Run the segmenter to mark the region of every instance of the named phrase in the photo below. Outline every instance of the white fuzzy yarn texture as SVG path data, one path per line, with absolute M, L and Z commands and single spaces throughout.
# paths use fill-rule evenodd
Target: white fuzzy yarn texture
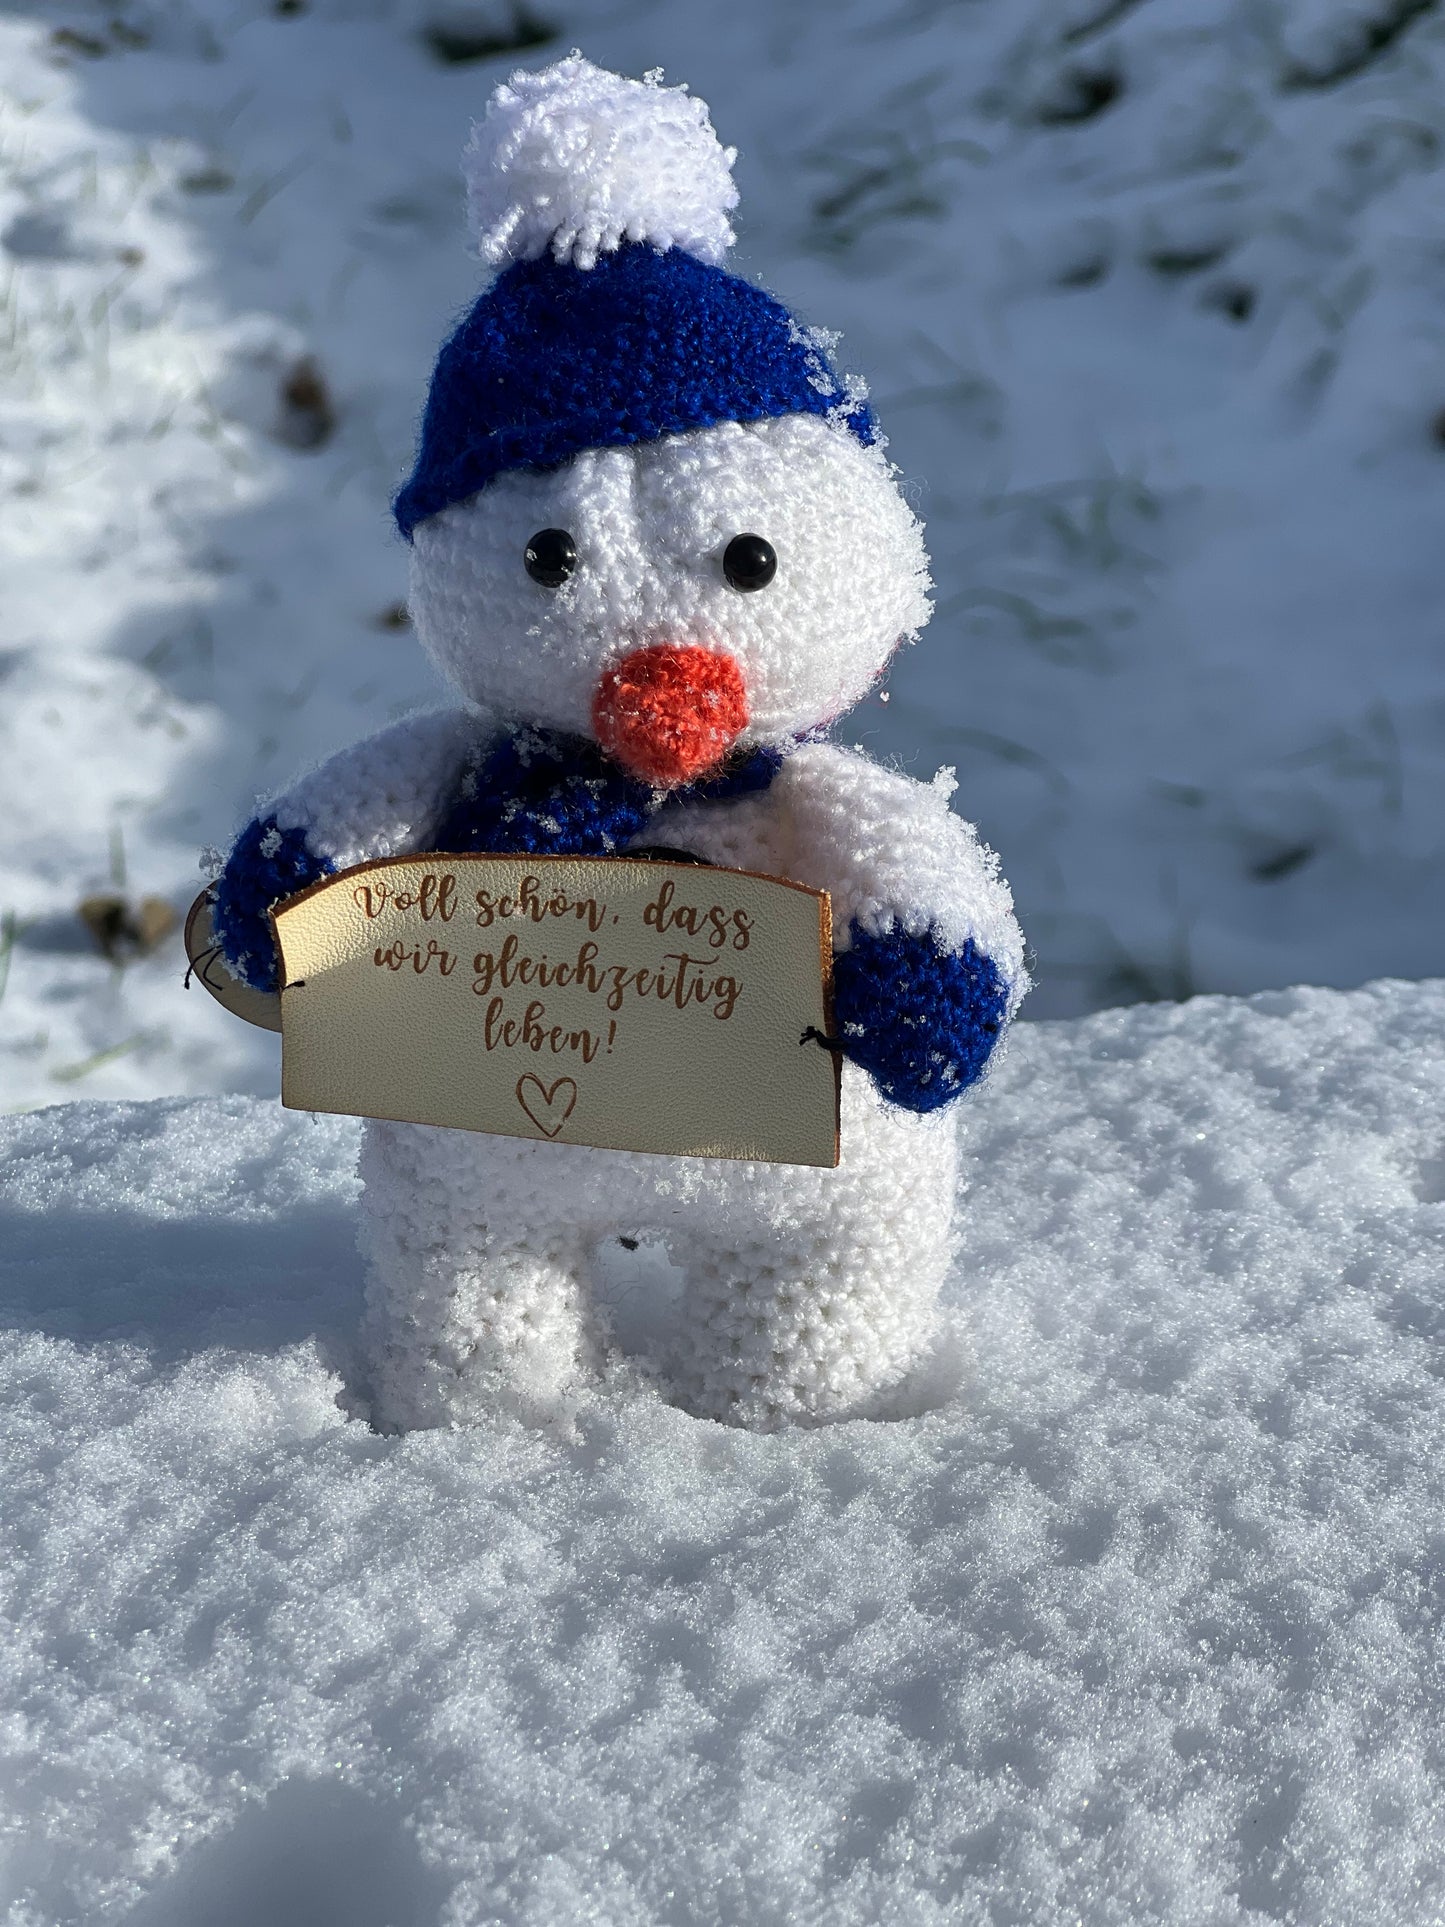
M 688 849 L 721 866 L 757 870 L 829 890 L 835 951 L 849 949 L 851 923 L 876 936 L 898 929 L 916 935 L 932 929 L 946 948 L 959 952 L 969 940 L 993 961 L 1005 985 L 1011 1017 L 1029 986 L 1022 937 L 997 857 L 947 805 L 956 784 L 949 770 L 927 785 L 882 767 L 864 754 L 821 742 L 799 746 L 768 790 L 727 807 L 690 804 L 669 807 L 642 838 Z
M 882 1102 L 866 1073 L 844 1066 L 841 1165 L 835 1170 L 654 1156 L 384 1123 L 367 1124 L 362 1155 L 361 1249 L 368 1262 L 366 1352 L 373 1418 L 386 1428 L 419 1429 L 482 1421 L 499 1411 L 553 1421 L 593 1384 L 607 1357 L 608 1333 L 591 1293 L 593 1253 L 617 1235 L 661 1236 L 685 1278 L 677 1329 L 656 1335 L 653 1352 L 676 1401 L 698 1415 L 760 1429 L 871 1416 L 926 1355 L 937 1332 L 937 1302 L 951 1255 L 957 1140 L 951 1115 L 912 1116 Z
M 586 270 L 625 241 L 649 243 L 661 252 L 675 245 L 716 266 L 735 240 L 728 216 L 739 198 L 730 171 L 737 150 L 722 148 L 711 126 L 707 106 L 680 87 L 663 87 L 659 70 L 638 81 L 602 70 L 575 53 L 541 72 L 518 72 L 496 90 L 481 121 L 475 124 L 463 160 L 471 227 L 483 260 L 492 268 L 541 257 L 550 248 L 556 259 Z
M 474 714 L 458 707 L 415 714 L 341 751 L 298 780 L 269 806 L 280 830 L 303 829 L 310 851 L 341 869 L 363 861 L 401 856 L 427 847 L 430 828 L 451 793 L 471 747 L 488 732 L 488 725 Z
M 792 415 L 747 424 L 725 423 L 633 447 L 584 451 L 556 469 L 502 473 L 480 494 L 426 519 L 415 531 L 408 602 L 419 638 L 443 675 L 467 702 L 487 705 L 516 720 L 590 735 L 593 698 L 604 671 L 641 643 L 671 641 L 725 651 L 738 664 L 747 687 L 750 721 L 741 744 L 790 745 L 794 737 L 851 709 L 880 675 L 898 644 L 919 632 L 931 612 L 923 534 L 884 456 L 823 417 Z M 576 573 L 558 589 L 542 588 L 526 574 L 522 557 L 531 534 L 546 527 L 568 530 L 579 552 Z M 762 591 L 741 594 L 726 581 L 722 560 L 730 540 L 744 532 L 764 537 L 777 553 L 777 574 Z

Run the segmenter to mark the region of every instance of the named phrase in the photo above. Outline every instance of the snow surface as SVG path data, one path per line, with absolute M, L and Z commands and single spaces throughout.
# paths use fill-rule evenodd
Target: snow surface
M 3 1805 L 0 1916 L 8 1927 L 431 1927 L 659 1923 L 1150 1923 L 1417 1927 L 1445 1911 L 1441 1626 L 1445 1576 L 1445 982 L 1140 1007 L 1017 1032 L 1007 1061 L 963 1118 L 969 1165 L 951 1344 L 906 1419 L 758 1437 L 687 1419 L 630 1367 L 560 1437 L 503 1424 L 395 1438 L 371 1433 L 346 1386 L 358 1284 L 350 1243 L 354 1128 L 242 1097 L 54 1107 L 0 1125 L 0 1271 L 4 1280 Z
M 844 330 L 843 359 L 865 373 L 929 531 L 941 596 L 934 623 L 848 730 L 920 774 L 957 764 L 960 808 L 1002 853 L 1039 966 L 1033 1014 L 1063 1014 L 1130 998 L 1439 971 L 1445 930 L 1445 547 L 1438 538 L 1445 471 L 1445 11 L 1406 0 L 836 0 L 628 0 L 56 0 L 0 18 L 0 824 L 0 1106 L 275 1086 L 274 1043 L 177 988 L 178 946 L 120 972 L 93 956 L 73 908 L 112 880 L 186 904 L 202 845 L 225 844 L 259 791 L 434 693 L 411 636 L 381 623 L 404 594 L 403 553 L 386 520 L 438 339 L 480 275 L 467 253 L 459 159 L 470 119 L 518 60 L 537 67 L 576 45 L 602 65 L 691 83 L 738 159 L 740 262 L 814 323 Z M 329 390 L 335 421 L 280 394 L 310 356 Z

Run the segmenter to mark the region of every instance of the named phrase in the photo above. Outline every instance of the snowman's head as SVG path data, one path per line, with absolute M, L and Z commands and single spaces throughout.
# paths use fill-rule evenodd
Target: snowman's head
M 835 375 L 823 339 L 802 329 L 772 298 L 719 268 L 736 193 L 704 106 L 681 91 L 606 75 L 576 57 L 499 90 L 467 153 L 473 217 L 484 257 L 499 274 L 441 352 L 414 474 L 397 501 L 398 522 L 412 542 L 411 609 L 423 645 L 462 696 L 508 716 L 590 736 L 635 776 L 665 789 L 698 779 L 735 749 L 787 743 L 849 709 L 929 615 L 927 565 L 919 524 L 902 497 L 860 393 Z

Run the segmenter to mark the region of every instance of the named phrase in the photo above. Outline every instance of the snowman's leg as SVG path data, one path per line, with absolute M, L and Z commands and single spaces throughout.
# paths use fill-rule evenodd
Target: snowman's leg
M 832 1173 L 755 1166 L 730 1198 L 721 1190 L 714 1208 L 674 1231 L 673 1256 L 687 1272 L 689 1346 L 678 1384 L 685 1403 L 703 1415 L 760 1428 L 865 1415 L 922 1360 L 936 1333 L 938 1296 L 953 1252 L 952 1222 L 957 1160 L 955 1121 L 946 1112 L 922 1119 L 883 1105 L 864 1076 L 848 1067 L 844 1078 L 843 1163 Z
M 535 1162 L 537 1146 L 426 1127 L 372 1122 L 366 1126 L 361 1159 L 363 1183 L 359 1239 L 368 1274 L 364 1339 L 375 1423 L 389 1430 L 468 1424 L 503 1410 L 541 1419 L 557 1411 L 596 1366 L 598 1348 L 589 1313 L 585 1234 L 567 1218 L 565 1195 L 548 1197 Z

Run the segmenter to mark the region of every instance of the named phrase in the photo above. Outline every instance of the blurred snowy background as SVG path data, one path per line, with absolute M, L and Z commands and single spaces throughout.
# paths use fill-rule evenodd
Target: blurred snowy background
M 842 732 L 921 774 L 956 765 L 960 806 L 1002 853 L 1038 963 L 1034 1018 L 1142 999 L 1438 972 L 1445 952 L 1445 542 L 1445 17 L 1427 0 L 736 0 L 102 0 L 68 0 L 0 20 L 0 585 L 0 1109 L 81 1097 L 275 1089 L 274 1042 L 180 990 L 176 934 L 137 958 L 145 898 L 185 909 L 203 846 L 225 844 L 259 792 L 434 692 L 404 616 L 404 554 L 387 518 L 438 339 L 477 281 L 464 244 L 457 162 L 469 118 L 509 67 L 579 46 L 601 64 L 690 80 L 740 153 L 741 265 L 815 322 L 842 330 L 844 362 L 865 374 L 929 532 L 939 590 L 935 622 Z

